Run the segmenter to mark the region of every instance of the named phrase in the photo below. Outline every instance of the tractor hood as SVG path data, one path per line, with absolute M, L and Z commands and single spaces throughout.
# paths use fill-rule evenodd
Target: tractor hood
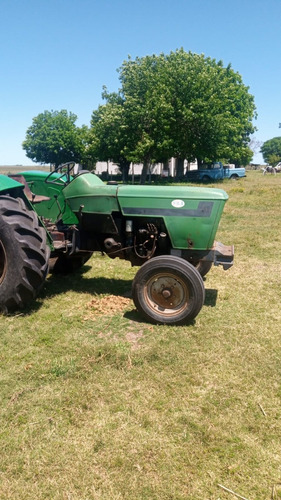
M 136 185 L 111 185 L 105 184 L 95 175 L 88 173 L 76 177 L 63 190 L 64 196 L 73 211 L 78 212 L 83 204 L 83 212 L 90 213 L 96 212 L 103 213 L 112 213 L 112 211 L 121 211 L 124 215 L 167 216 L 187 216 L 192 217 L 207 216 L 210 212 L 212 206 L 215 201 L 224 204 L 228 198 L 227 193 L 221 189 L 186 186 L 158 186 Z
M 165 225 L 174 248 L 179 248 L 183 249 L 189 247 L 204 249 L 212 246 L 224 205 L 228 197 L 224 190 L 211 188 L 186 186 L 174 186 L 106 185 L 95 175 L 88 173 L 76 177 L 63 190 L 66 201 L 72 211 L 76 214 L 102 214 L 110 218 L 113 213 L 120 212 L 126 218 L 145 218 L 150 220 L 154 218 L 161 218 L 165 221 Z
M 165 222 L 165 226 L 167 230 L 174 249 L 205 249 L 210 248 L 213 244 L 223 209 L 228 196 L 225 191 L 218 189 L 193 187 L 187 186 L 167 186 L 163 187 L 151 186 L 121 186 L 118 190 L 118 199 L 123 215 L 130 218 L 136 217 L 157 218 L 162 218 Z
M 219 201 L 225 203 L 229 196 L 223 190 L 210 188 L 199 188 L 187 186 L 167 186 L 163 187 L 159 186 L 131 186 L 125 185 L 119 187 L 117 194 L 121 209 L 124 215 L 184 216 L 193 217 L 207 216 L 210 212 L 214 201 Z

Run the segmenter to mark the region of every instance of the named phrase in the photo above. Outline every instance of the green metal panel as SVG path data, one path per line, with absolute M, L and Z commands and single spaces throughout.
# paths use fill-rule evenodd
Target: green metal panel
M 0 193 L 1 191 L 3 195 L 12 189 L 19 189 L 19 188 L 23 189 L 24 186 L 13 179 L 5 175 L 0 175 Z
M 63 192 L 69 206 L 76 213 L 79 211 L 81 206 L 83 206 L 83 213 L 99 213 L 110 214 L 114 211 L 119 211 L 120 209 L 117 198 L 117 185 L 106 185 L 95 175 L 89 173 L 75 177 L 69 185 L 64 188 Z
M 48 218 L 54 222 L 57 220 L 60 215 L 60 207 L 62 211 L 62 219 L 65 224 L 76 224 L 78 221 L 76 217 L 66 203 L 63 193 L 64 183 L 59 184 L 59 179 L 62 174 L 53 173 L 51 180 L 57 180 L 58 184 L 46 183 L 45 181 L 49 173 L 42 171 L 25 171 L 21 173 L 25 178 L 31 190 L 35 194 L 47 196 L 51 199 L 34 205 L 36 212 L 41 216 Z
M 210 188 L 196 188 L 188 186 L 169 187 L 145 186 L 120 186 L 118 190 L 118 198 L 122 212 L 124 216 L 131 217 L 139 216 L 146 217 L 156 217 L 163 218 L 172 243 L 173 248 L 182 249 L 190 248 L 204 250 L 210 248 L 213 243 L 223 208 L 228 196 L 223 190 Z
M 125 185 L 118 185 L 118 197 L 124 199 L 128 198 L 130 199 L 135 198 L 139 200 L 155 199 L 169 200 L 180 199 L 187 200 L 191 199 L 202 200 L 210 200 L 217 199 L 226 201 L 228 197 L 227 193 L 221 189 L 201 187 L 185 186 L 169 186 Z

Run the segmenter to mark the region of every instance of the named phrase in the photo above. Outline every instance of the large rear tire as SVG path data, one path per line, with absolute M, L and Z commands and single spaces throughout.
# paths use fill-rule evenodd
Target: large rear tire
M 132 294 L 134 302 L 137 308 L 147 320 L 154 323 L 180 325 L 188 322 L 195 318 L 203 306 L 205 298 L 205 292 L 203 280 L 196 268 L 188 262 L 179 257 L 169 256 L 159 256 L 152 259 L 143 264 L 137 273 L 133 281 L 132 290 Z
M 48 271 L 48 264 L 50 252 L 46 242 L 46 232 L 44 228 L 40 226 L 36 213 L 28 209 L 23 201 L 19 198 L 15 199 L 7 195 L 0 195 L 0 312 L 7 313 L 25 307 L 36 297 L 42 286 L 46 278 Z

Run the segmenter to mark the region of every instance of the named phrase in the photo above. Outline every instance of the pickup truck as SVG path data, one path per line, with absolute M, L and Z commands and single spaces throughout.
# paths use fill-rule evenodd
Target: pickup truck
M 196 181 L 209 182 L 215 180 L 221 180 L 226 178 L 231 179 L 237 179 L 246 176 L 245 169 L 244 167 L 235 168 L 234 165 L 224 165 L 220 162 L 215 162 L 210 165 L 203 165 L 198 168 L 199 169 L 187 171 L 185 175 L 186 175 L 187 180 Z

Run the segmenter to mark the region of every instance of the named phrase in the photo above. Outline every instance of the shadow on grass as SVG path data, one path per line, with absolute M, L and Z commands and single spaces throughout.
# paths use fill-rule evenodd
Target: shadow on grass
M 12 316 L 20 314 L 21 315 L 28 315 L 40 310 L 45 298 L 58 297 L 70 291 L 81 293 L 97 295 L 102 294 L 107 294 L 126 297 L 131 297 L 131 290 L 132 280 L 99 277 L 87 278 L 83 276 L 91 267 L 86 265 L 81 269 L 69 274 L 51 274 L 44 283 L 44 287 L 40 292 L 36 300 L 32 301 L 25 309 L 8 314 Z
M 205 299 L 204 306 L 209 307 L 214 307 L 216 306 L 217 296 L 218 294 L 216 289 L 206 289 L 205 294 Z M 135 309 L 133 310 L 124 312 L 124 316 L 132 321 L 137 322 L 142 322 L 144 321 L 139 312 Z M 192 321 L 186 324 L 190 325 L 194 325 L 196 320 L 192 320 Z
M 97 295 L 102 294 L 107 294 L 124 297 L 131 297 L 131 292 L 132 280 L 100 277 L 86 278 L 82 275 L 90 269 L 90 266 L 85 266 L 74 273 L 65 275 L 57 274 L 53 274 L 49 276 L 45 283 L 44 288 L 40 293 L 37 301 L 33 302 L 20 313 L 28 316 L 41 308 L 42 304 L 46 298 L 56 297 L 71 291 L 82 293 Z M 215 307 L 217 299 L 217 290 L 213 289 L 206 289 L 204 306 L 211 307 Z M 127 312 L 126 311 L 125 316 L 134 321 L 138 322 L 143 321 L 135 308 L 133 311 Z
M 58 275 L 54 274 L 50 276 L 46 282 L 45 291 L 39 295 L 42 297 L 49 297 L 62 294 L 71 291 L 80 293 L 101 294 L 108 294 L 128 297 L 130 293 L 132 281 L 130 280 L 102 277 L 84 278 L 83 274 L 91 267 L 85 266 L 82 270 L 71 274 L 63 275 Z
M 219 292 L 215 289 L 206 289 L 205 292 L 205 299 L 204 306 L 211 307 L 215 307 L 216 305 L 218 293 Z

